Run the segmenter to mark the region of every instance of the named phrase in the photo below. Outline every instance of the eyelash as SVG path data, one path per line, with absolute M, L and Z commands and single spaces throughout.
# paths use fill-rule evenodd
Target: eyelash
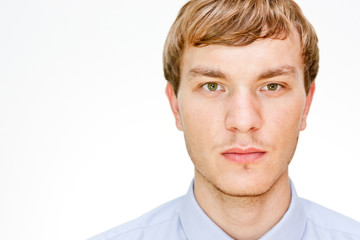
M 226 89 L 220 84 L 216 82 L 209 82 L 202 84 L 200 87 L 209 92 L 212 92 L 223 91 Z M 268 83 L 262 87 L 261 86 L 260 91 L 264 91 L 273 92 L 279 91 L 280 89 L 284 88 L 284 85 L 279 83 L 273 82 L 275 83 Z M 276 89 L 271 90 L 269 89 L 264 89 L 270 87 L 270 85 L 276 85 Z M 213 90 L 209 89 L 209 85 L 212 84 L 214 84 L 216 88 L 216 89 Z M 222 89 L 217 89 L 220 88 Z
M 274 92 L 279 90 L 285 87 L 283 86 L 285 85 L 283 85 L 279 83 L 273 82 L 275 83 L 268 83 L 264 86 L 261 88 L 259 89 L 262 91 L 267 91 Z M 269 87 L 271 85 L 276 85 L 276 89 L 272 90 L 268 89 L 263 89 Z
M 202 88 L 207 91 L 211 92 L 224 91 L 225 89 L 222 85 L 216 82 L 207 82 L 203 84 L 202 83 L 201 88 Z M 212 84 L 216 85 L 216 89 L 214 90 L 210 90 L 209 87 L 210 84 Z

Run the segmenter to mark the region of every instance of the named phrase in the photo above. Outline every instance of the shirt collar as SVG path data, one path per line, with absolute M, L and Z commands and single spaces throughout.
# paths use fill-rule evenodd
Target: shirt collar
M 233 239 L 229 236 L 218 226 L 209 218 L 201 208 L 197 202 L 194 195 L 193 188 L 193 182 L 192 182 L 189 189 L 187 194 L 186 194 L 182 205 L 179 213 L 181 222 L 186 236 L 188 240 L 196 240 L 200 239 L 213 240 L 231 240 Z
M 203 210 L 201 209 L 194 196 L 193 187 L 193 181 L 186 195 L 180 210 L 180 218 L 185 234 L 189 240 L 205 239 L 210 240 L 231 240 L 233 239 L 229 236 L 207 216 Z M 306 218 L 303 207 L 298 197 L 293 183 L 290 180 L 291 194 L 291 202 L 289 208 L 280 221 L 268 232 L 258 240 L 297 239 L 301 239 L 305 228 Z

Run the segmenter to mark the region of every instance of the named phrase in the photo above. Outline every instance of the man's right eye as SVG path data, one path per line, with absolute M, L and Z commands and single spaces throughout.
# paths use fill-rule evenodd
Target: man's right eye
M 223 90 L 223 89 L 218 83 L 214 82 L 209 82 L 205 84 L 201 87 L 208 91 L 214 91 Z

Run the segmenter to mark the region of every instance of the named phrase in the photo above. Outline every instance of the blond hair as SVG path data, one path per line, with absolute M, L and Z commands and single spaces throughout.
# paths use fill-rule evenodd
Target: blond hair
M 314 81 L 318 72 L 319 64 L 319 58 L 318 39 L 314 29 L 302 12 L 299 6 L 292 0 L 191 0 L 182 7 L 177 17 L 170 30 L 164 46 L 163 61 L 163 66 L 165 78 L 171 83 L 176 95 L 180 84 L 181 60 L 186 46 L 193 46 L 198 47 L 215 44 L 234 46 L 243 46 L 248 45 L 259 39 L 270 38 L 285 39 L 291 32 L 292 25 L 296 28 L 300 36 L 303 62 L 304 64 L 304 82 L 306 94 L 308 93 L 312 82 Z

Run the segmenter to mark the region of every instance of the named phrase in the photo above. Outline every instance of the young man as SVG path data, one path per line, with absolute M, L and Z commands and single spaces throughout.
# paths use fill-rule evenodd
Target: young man
M 168 81 L 166 92 L 179 130 L 184 132 L 187 149 L 195 167 L 195 177 L 187 195 L 167 203 L 135 220 L 97 236 L 93 240 L 107 239 L 116 240 L 132 239 L 171 240 L 187 239 L 191 240 L 254 239 L 360 239 L 360 224 L 350 219 L 297 196 L 295 189 L 288 176 L 288 167 L 295 151 L 300 131 L 306 129 L 306 121 L 315 89 L 314 81 L 318 71 L 319 55 L 316 33 L 297 5 L 291 0 L 193 0 L 184 5 L 170 31 L 164 48 L 164 73 Z

